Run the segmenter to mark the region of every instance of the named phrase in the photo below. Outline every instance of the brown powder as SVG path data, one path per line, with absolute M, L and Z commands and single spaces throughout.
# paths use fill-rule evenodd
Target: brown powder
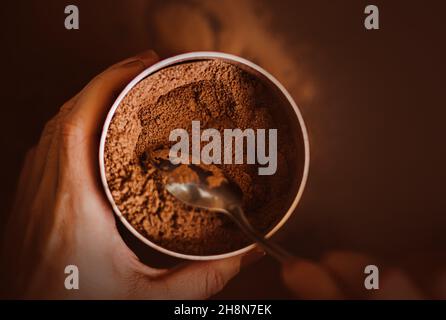
M 165 248 L 182 253 L 200 255 L 219 254 L 241 248 L 250 242 L 227 217 L 221 214 L 189 207 L 173 197 L 164 187 L 166 177 L 147 160 L 148 152 L 155 150 L 166 150 L 173 144 L 169 140 L 170 131 L 177 128 L 187 129 L 190 135 L 192 120 L 201 121 L 201 129 L 214 128 L 222 132 L 226 128 L 278 129 L 278 168 L 275 174 L 270 176 L 258 176 L 257 165 L 238 164 L 218 165 L 225 177 L 211 176 L 209 182 L 218 185 L 225 178 L 238 185 L 243 193 L 243 207 L 248 218 L 256 229 L 264 233 L 271 229 L 285 213 L 289 206 L 289 175 L 290 147 L 286 138 L 287 130 L 286 121 L 280 118 L 281 107 L 272 92 L 259 80 L 236 66 L 217 60 L 211 60 L 176 65 L 157 72 L 138 83 L 126 96 L 118 107 L 109 127 L 105 149 L 106 177 L 115 202 L 128 221 L 144 236 Z

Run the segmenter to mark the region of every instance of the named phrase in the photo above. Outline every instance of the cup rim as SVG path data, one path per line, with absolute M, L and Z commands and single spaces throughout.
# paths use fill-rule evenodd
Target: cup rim
M 273 76 L 261 67 L 250 61 L 235 55 L 221 52 L 209 51 L 197 51 L 176 55 L 160 61 L 145 69 L 134 78 L 129 83 L 121 92 L 114 102 L 108 113 L 104 123 L 101 135 L 99 149 L 99 166 L 102 183 L 107 197 L 112 207 L 114 212 L 129 231 L 145 244 L 158 251 L 173 257 L 189 260 L 215 260 L 227 258 L 242 254 L 254 248 L 257 244 L 253 243 L 242 248 L 232 251 L 220 254 L 210 255 L 193 255 L 176 252 L 165 248 L 153 242 L 138 232 L 124 216 L 116 205 L 108 185 L 105 172 L 105 161 L 104 157 L 106 140 L 109 127 L 113 117 L 122 100 L 134 86 L 148 76 L 166 67 L 183 62 L 201 60 L 218 59 L 244 65 L 260 73 L 278 89 L 284 96 L 293 109 L 298 119 L 304 145 L 304 164 L 302 176 L 298 190 L 293 201 L 285 214 L 277 224 L 264 237 L 269 238 L 277 232 L 286 222 L 294 212 L 302 196 L 307 181 L 309 169 L 310 155 L 309 142 L 307 130 L 301 113 L 296 103 L 284 86 Z

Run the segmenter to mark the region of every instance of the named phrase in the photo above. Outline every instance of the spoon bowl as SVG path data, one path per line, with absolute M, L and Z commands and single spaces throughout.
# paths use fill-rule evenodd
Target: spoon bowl
M 179 200 L 191 206 L 213 211 L 216 211 L 225 213 L 233 206 L 242 206 L 242 197 L 240 189 L 239 189 L 227 182 L 222 183 L 219 187 L 212 187 L 206 182 L 177 182 L 174 175 L 170 175 L 167 180 L 166 189 Z
M 230 183 L 227 179 L 223 178 L 217 186 L 211 185 L 205 171 L 198 166 L 192 165 L 181 164 L 164 171 L 167 176 L 166 189 L 175 197 L 186 204 L 194 207 L 223 213 L 230 217 L 245 234 L 259 245 L 268 253 L 283 263 L 287 263 L 294 257 L 278 245 L 268 240 L 262 235 L 254 229 L 246 217 L 242 208 L 242 194 L 240 189 L 235 185 Z M 157 168 L 161 168 L 159 162 L 151 161 Z M 219 175 L 223 177 L 220 169 L 216 170 L 220 170 Z

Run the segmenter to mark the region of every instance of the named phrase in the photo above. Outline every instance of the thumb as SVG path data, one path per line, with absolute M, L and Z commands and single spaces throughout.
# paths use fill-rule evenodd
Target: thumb
M 154 276 L 152 270 L 152 276 L 146 278 L 146 286 L 140 287 L 141 291 L 137 295 L 141 298 L 174 299 L 205 299 L 210 297 L 221 291 L 228 282 L 231 279 L 239 273 L 240 269 L 254 262 L 264 256 L 264 252 L 257 249 L 254 249 L 246 254 L 220 260 L 188 263 L 167 271 L 158 276 Z
M 172 271 L 166 279 L 167 285 L 170 289 L 171 299 L 205 299 L 214 295 L 223 289 L 230 279 L 237 275 L 242 267 L 250 265 L 264 256 L 265 252 L 259 248 L 256 248 L 246 254 L 220 260 L 187 264 L 177 269 Z
M 110 110 L 112 104 L 116 97 L 131 80 L 145 69 L 157 61 L 157 56 L 153 51 L 149 50 L 131 58 L 127 59 L 112 66 L 94 78 L 78 95 L 69 108 L 64 109 L 65 115 L 63 120 L 60 124 L 60 133 L 62 137 L 60 145 L 62 151 L 59 155 L 60 163 L 63 163 L 63 169 L 67 172 L 71 173 L 79 177 L 88 177 L 91 186 L 96 186 L 96 165 L 97 157 L 98 137 L 104 122 L 106 115 Z
M 122 61 L 110 67 L 96 77 L 82 90 L 77 99 L 76 103 L 65 120 L 74 127 L 81 129 L 84 136 L 90 136 L 97 133 L 99 128 L 98 124 L 102 123 L 106 112 L 108 112 L 110 105 L 119 93 L 129 82 L 132 79 L 146 68 L 156 62 L 158 58 L 154 51 L 149 50 L 130 58 Z
M 239 273 L 241 264 L 241 256 L 221 260 L 206 262 L 190 263 L 173 270 L 166 279 L 167 286 L 169 289 L 169 298 L 174 299 L 204 299 L 208 298 L 222 290 L 229 280 Z

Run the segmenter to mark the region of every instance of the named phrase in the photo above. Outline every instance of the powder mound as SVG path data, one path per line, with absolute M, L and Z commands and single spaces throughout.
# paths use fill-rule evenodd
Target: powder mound
M 237 185 L 243 193 L 243 207 L 250 222 L 262 233 L 269 231 L 282 218 L 289 206 L 290 174 L 288 166 L 289 154 L 293 148 L 287 145 L 287 121 L 281 118 L 281 106 L 272 92 L 261 81 L 234 65 L 219 60 L 211 60 L 179 64 L 163 69 L 147 77 L 130 90 L 117 109 L 109 127 L 105 148 L 106 177 L 115 203 L 125 217 L 139 233 L 161 246 L 176 252 L 198 255 L 220 254 L 242 248 L 250 242 L 229 219 L 224 215 L 190 207 L 177 200 L 165 189 L 166 177 L 148 160 L 149 154 L 155 150 L 168 150 L 173 143 L 169 141 L 170 132 L 181 127 L 191 133 L 191 124 L 194 119 L 200 121 L 202 130 L 215 127 L 223 136 L 223 130 L 235 128 L 246 129 L 278 129 L 278 157 L 276 174 L 269 176 L 258 176 L 258 165 L 238 164 L 215 165 L 223 175 L 210 175 L 208 183 L 217 186 L 225 179 Z

